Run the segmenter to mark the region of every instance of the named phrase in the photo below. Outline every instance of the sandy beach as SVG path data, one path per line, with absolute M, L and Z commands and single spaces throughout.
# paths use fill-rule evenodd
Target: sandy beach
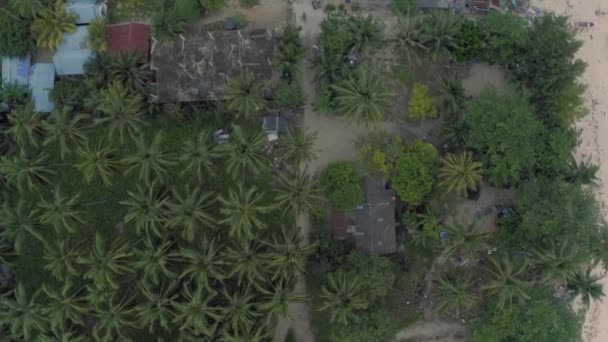
M 552 12 L 569 16 L 572 22 L 577 21 L 591 21 L 595 24 L 593 28 L 579 32 L 578 36 L 584 43 L 579 52 L 579 58 L 585 61 L 588 65 L 582 81 L 587 85 L 586 102 L 590 114 L 578 123 L 577 127 L 581 130 L 581 141 L 578 151 L 579 160 L 589 160 L 601 166 L 598 175 L 600 179 L 597 195 L 605 218 L 608 219 L 608 191 L 608 118 L 606 114 L 608 110 L 608 88 L 606 75 L 608 75 L 608 1 L 604 0 L 534 0 L 533 5 Z M 583 334 L 584 342 L 608 342 L 608 298 L 602 302 L 596 302 L 592 304 L 587 314 Z M 608 276 L 604 281 L 604 291 L 608 294 Z

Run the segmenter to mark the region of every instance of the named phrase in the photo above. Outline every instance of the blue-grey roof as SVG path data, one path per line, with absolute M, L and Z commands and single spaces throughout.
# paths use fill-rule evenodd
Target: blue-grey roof
M 2 60 L 2 79 L 4 83 L 15 83 L 26 86 L 28 84 L 28 80 L 30 61 L 30 57 L 20 58 L 13 58 L 3 57 Z
M 99 17 L 100 5 L 94 0 L 82 0 L 80 1 L 71 1 L 68 3 L 67 10 L 68 12 L 77 14 L 79 16 L 75 24 L 88 24 L 90 23 Z
M 89 34 L 87 26 L 78 26 L 74 33 L 64 34 L 64 42 L 57 47 L 55 54 L 53 57 L 53 62 L 57 75 L 82 75 L 84 72 L 84 65 L 89 58 L 93 56 L 94 52 L 89 48 L 88 39 Z
M 50 98 L 50 92 L 54 87 L 55 69 L 52 63 L 37 63 L 32 66 L 31 73 L 29 79 L 29 86 L 31 90 L 35 110 L 41 112 L 50 112 L 54 109 L 54 105 Z

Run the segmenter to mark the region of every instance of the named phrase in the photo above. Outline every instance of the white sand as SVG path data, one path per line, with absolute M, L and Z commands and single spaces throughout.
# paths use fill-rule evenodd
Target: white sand
M 586 97 L 587 106 L 590 111 L 589 115 L 576 125 L 582 130 L 581 143 L 577 154 L 580 160 L 589 160 L 600 165 L 599 177 L 601 181 L 597 191 L 597 196 L 601 204 L 604 217 L 608 219 L 608 213 L 606 206 L 608 202 L 608 193 L 606 192 L 608 185 L 608 118 L 606 114 L 608 110 L 608 95 L 606 79 L 608 75 L 608 0 L 535 0 L 534 5 L 557 14 L 567 14 L 572 21 L 594 21 L 595 27 L 580 32 L 578 36 L 584 43 L 579 52 L 579 57 L 589 65 L 582 79 L 587 86 Z M 608 298 L 601 302 L 593 303 L 587 313 L 583 336 L 585 342 L 608 342 Z M 608 276 L 604 281 L 604 290 L 608 295 Z

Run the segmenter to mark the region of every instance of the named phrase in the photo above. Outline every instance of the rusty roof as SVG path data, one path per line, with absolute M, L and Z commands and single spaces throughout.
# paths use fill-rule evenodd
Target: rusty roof
M 139 52 L 146 63 L 149 61 L 150 45 L 150 26 L 142 23 L 129 23 L 125 24 L 108 25 L 106 32 L 106 39 L 110 53 L 115 54 L 122 52 Z

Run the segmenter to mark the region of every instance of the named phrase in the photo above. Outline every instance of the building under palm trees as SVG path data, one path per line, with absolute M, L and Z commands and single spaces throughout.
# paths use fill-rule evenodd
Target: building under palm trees
M 362 186 L 363 185 L 365 196 L 365 202 L 360 205 L 351 212 L 347 213 L 341 213 L 333 212 L 331 218 L 331 223 L 334 233 L 334 238 L 338 240 L 348 240 L 352 242 L 357 249 L 372 255 L 382 255 L 394 253 L 396 251 L 395 194 L 393 190 L 388 188 L 385 183 L 374 180 L 368 177 L 364 177 Z
M 238 76 L 244 69 L 248 69 L 255 76 L 256 82 L 274 82 L 279 77 L 272 67 L 272 60 L 277 41 L 273 31 L 262 29 L 243 31 L 226 30 L 222 31 L 209 31 L 204 27 L 193 25 L 174 39 L 155 46 L 152 51 L 151 64 L 157 75 L 158 101 L 162 103 L 173 102 L 187 102 L 215 100 L 221 100 L 226 98 L 225 89 L 226 80 Z

